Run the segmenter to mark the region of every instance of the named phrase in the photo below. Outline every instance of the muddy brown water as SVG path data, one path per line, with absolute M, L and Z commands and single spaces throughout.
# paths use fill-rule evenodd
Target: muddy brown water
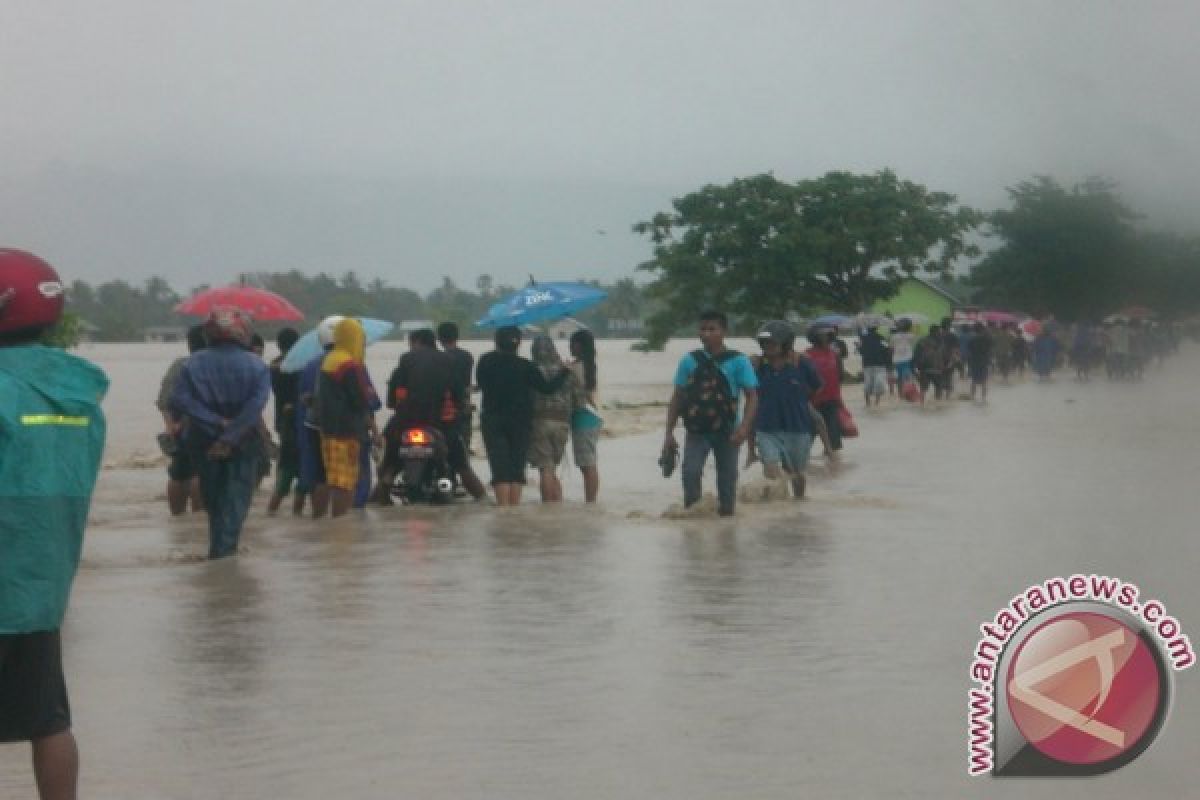
M 815 458 L 808 501 L 741 505 L 735 520 L 662 518 L 681 490 L 655 467 L 659 434 L 611 417 L 623 436 L 601 441 L 602 503 L 584 508 L 579 478 L 567 467 L 567 505 L 374 510 L 335 523 L 265 517 L 260 496 L 237 559 L 205 563 L 203 519 L 166 516 L 160 468 L 136 468 L 156 427 L 151 396 L 173 348 L 125 344 L 83 350 L 113 375 L 110 445 L 64 636 L 67 672 L 81 753 L 83 796 L 94 798 L 532 798 L 1057 797 L 1193 797 L 1199 776 L 1200 681 L 1192 671 L 1176 674 L 1176 700 L 1166 729 L 1145 756 L 1100 779 L 1067 781 L 969 779 L 966 774 L 966 692 L 977 627 L 1024 586 L 1055 575 L 1092 571 L 1132 580 L 1162 601 L 1199 642 L 1200 419 L 1195 411 L 1200 348 L 1187 350 L 1141 384 L 1075 383 L 1063 372 L 1053 383 L 996 387 L 987 407 L 957 401 L 926 411 L 897 405 L 866 413 L 853 387 L 845 392 L 862 430 L 836 471 Z M 608 401 L 660 398 L 683 342 L 665 354 L 643 356 L 608 342 L 600 357 Z M 33 796 L 26 746 L 0 746 L 0 798 Z M 396 351 L 373 353 L 377 382 Z

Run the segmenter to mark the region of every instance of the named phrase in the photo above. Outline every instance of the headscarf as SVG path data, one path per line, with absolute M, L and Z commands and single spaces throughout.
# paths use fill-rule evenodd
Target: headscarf
M 532 359 L 547 377 L 551 377 L 562 368 L 562 360 L 551 337 L 545 334 L 539 334 L 532 340 L 531 351 Z
M 209 345 L 225 342 L 237 344 L 244 347 L 249 347 L 252 333 L 249 320 L 245 313 L 239 309 L 227 306 L 221 306 L 213 309 L 204 325 L 204 333 Z
M 553 394 L 534 393 L 534 411 L 535 419 L 550 420 L 565 422 L 569 421 L 569 415 L 575 406 L 580 404 L 575 392 L 575 380 L 572 376 Z M 564 366 L 552 338 L 545 334 L 539 334 L 532 340 L 531 349 L 532 360 L 547 379 L 553 378 Z
M 361 325 L 357 319 L 347 318 L 338 323 L 334 329 L 333 348 L 323 359 L 321 371 L 330 374 L 335 373 L 343 366 L 348 363 L 362 364 L 365 357 L 365 334 Z

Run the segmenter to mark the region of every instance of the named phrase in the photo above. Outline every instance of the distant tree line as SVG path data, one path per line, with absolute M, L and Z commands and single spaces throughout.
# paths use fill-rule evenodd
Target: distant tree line
M 322 273 L 312 276 L 294 270 L 286 272 L 248 272 L 239 277 L 245 284 L 264 288 L 284 296 L 306 315 L 299 327 L 311 326 L 330 313 L 378 318 L 399 322 L 407 320 L 453 321 L 459 324 L 465 336 L 487 335 L 474 327 L 474 322 L 484 316 L 490 306 L 516 288 L 496 283 L 490 275 L 479 275 L 474 289 L 461 288 L 447 276 L 439 287 L 423 295 L 409 288 L 393 286 L 380 278 L 365 280 L 351 270 L 337 277 Z M 77 279 L 68 287 L 68 307 L 74 330 L 67 340 L 77 335 L 80 326 L 94 326 L 85 331 L 98 341 L 134 341 L 143 339 L 148 326 L 182 326 L 197 321 L 172 311 L 183 298 L 208 287 L 202 284 L 182 294 L 157 275 L 137 285 L 119 279 L 95 285 Z M 640 320 L 646 312 L 647 301 L 642 290 L 631 277 L 607 285 L 593 280 L 584 281 L 608 290 L 609 297 L 597 306 L 579 313 L 576 318 L 600 335 L 609 335 L 610 320 Z M 260 327 L 271 333 L 279 324 L 267 324 Z M 623 327 L 610 333 L 628 336 L 628 331 Z
M 906 277 L 952 278 L 969 289 L 976 304 L 1057 317 L 1065 321 L 1094 320 L 1130 304 L 1147 305 L 1168 317 L 1200 313 L 1200 237 L 1146 229 L 1112 183 L 1094 178 L 1068 188 L 1040 175 L 1009 189 L 1011 208 L 984 212 L 961 205 L 954 195 L 930 189 L 885 170 L 865 175 L 839 171 L 792 183 L 764 174 L 704 187 L 672 201 L 672 207 L 632 226 L 648 238 L 654 256 L 636 268 L 653 278 L 643 286 L 628 277 L 607 286 L 608 300 L 576 316 L 599 335 L 644 335 L 646 347 L 660 347 L 670 336 L 691 330 L 698 312 L 709 306 L 726 310 L 741 333 L 764 319 L 832 311 L 855 313 L 895 294 Z M 292 272 L 248 272 L 241 279 L 285 296 L 305 313 L 309 325 L 332 312 L 400 320 L 456 321 L 468 337 L 489 306 L 515 289 L 483 274 L 468 289 L 447 278 L 425 295 L 377 278 L 366 280 L 353 271 L 313 276 Z M 187 322 L 171 310 L 182 296 L 163 279 L 156 276 L 136 286 L 120 279 L 95 286 L 76 280 L 68 291 L 69 308 L 96 339 L 140 340 L 146 327 Z M 612 320 L 645 320 L 644 331 L 609 325 Z
M 854 313 L 894 295 L 907 276 L 947 279 L 957 271 L 974 304 L 1055 317 L 1064 321 L 1096 320 L 1127 305 L 1147 305 L 1169 318 L 1200 312 L 1200 237 L 1142 229 L 1139 215 L 1125 204 L 1113 183 L 1094 178 L 1069 188 L 1041 175 L 1009 189 L 1012 208 L 983 213 L 957 203 L 954 195 L 933 191 L 885 170 L 871 174 L 831 172 L 819 178 L 789 183 L 764 174 L 698 190 L 673 201 L 672 208 L 632 227 L 649 237 L 655 256 L 638 268 L 655 276 L 645 292 L 658 306 L 648 319 L 647 346 L 657 347 L 707 305 L 726 309 L 744 333 L 763 319 L 831 311 Z M 993 243 L 986 256 L 972 240 Z

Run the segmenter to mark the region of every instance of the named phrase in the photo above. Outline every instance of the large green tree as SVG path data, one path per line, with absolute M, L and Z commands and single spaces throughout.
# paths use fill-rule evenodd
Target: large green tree
M 1148 306 L 1168 318 L 1192 314 L 1200 310 L 1200 238 L 1183 236 L 1170 230 L 1140 233 L 1136 242 L 1137 255 L 1131 264 L 1125 281 L 1126 287 L 1123 294 L 1128 303 Z
M 947 276 L 958 258 L 978 254 L 965 237 L 983 219 L 978 212 L 958 204 L 955 196 L 899 179 L 890 169 L 870 174 L 831 172 L 818 178 L 788 184 L 766 173 L 721 186 L 710 185 L 673 201 L 673 210 L 636 224 L 633 231 L 649 236 L 654 248 L 654 259 L 638 267 L 658 276 L 646 289 L 660 309 L 649 319 L 648 341 L 656 346 L 707 305 L 753 321 L 819 309 L 858 311 L 894 293 L 905 276 L 920 272 Z
M 1123 203 L 1112 183 L 1094 178 L 1067 189 L 1050 177 L 1039 176 L 1008 189 L 1013 207 L 990 214 L 990 229 L 1003 243 L 972 270 L 971 280 L 979 289 L 978 299 L 988 304 L 1023 310 L 1040 315 L 1048 313 L 1065 320 L 1096 319 L 1127 301 L 1139 255 L 1134 225 L 1137 215 Z

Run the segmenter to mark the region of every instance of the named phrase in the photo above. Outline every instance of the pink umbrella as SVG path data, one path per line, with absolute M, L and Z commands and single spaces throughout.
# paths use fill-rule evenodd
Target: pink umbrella
M 1041 322 L 1035 319 L 1030 319 L 1018 324 L 1021 331 L 1029 336 L 1037 336 L 1042 332 L 1043 326 Z
M 176 306 L 174 310 L 179 313 L 195 316 L 204 317 L 211 313 L 214 308 L 220 306 L 233 307 L 245 312 L 256 320 L 267 321 L 300 320 L 304 319 L 304 314 L 283 297 L 270 291 L 254 287 L 236 285 L 211 289 L 199 292 Z

